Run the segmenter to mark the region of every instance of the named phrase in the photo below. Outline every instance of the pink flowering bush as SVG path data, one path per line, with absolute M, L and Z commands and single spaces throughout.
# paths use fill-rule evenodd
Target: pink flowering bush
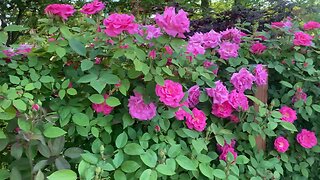
M 130 16 L 124 8 L 122 14 L 105 9 L 109 4 L 95 0 L 82 7 L 66 4 L 53 4 L 46 7 L 47 18 L 39 19 L 39 28 L 30 30 L 20 26 L 8 26 L 0 32 L 0 148 L 1 160 L 0 179 L 79 179 L 265 179 L 317 179 L 320 159 L 319 133 L 320 98 L 319 30 L 315 22 L 301 23 L 290 18 L 267 25 L 263 32 L 244 30 L 241 25 L 218 32 L 212 29 L 192 34 L 188 34 L 190 21 L 185 10 L 168 7 L 153 19 Z M 15 44 L 7 46 L 6 40 L 10 31 L 19 31 L 26 35 Z

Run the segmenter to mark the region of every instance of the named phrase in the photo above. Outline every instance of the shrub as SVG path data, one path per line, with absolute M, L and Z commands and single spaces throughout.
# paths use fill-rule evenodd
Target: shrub
M 59 13 L 59 7 L 57 12 L 51 13 L 49 19 L 40 19 L 41 26 L 29 41 L 10 47 L 2 47 L 1 59 L 0 117 L 1 121 L 0 144 L 2 166 L 0 177 L 15 179 L 78 179 L 158 179 L 214 179 L 244 179 L 315 178 L 319 169 L 319 146 L 316 138 L 319 134 L 319 122 L 316 117 L 320 114 L 319 61 L 319 29 L 304 31 L 293 22 L 290 26 L 270 27 L 270 31 L 256 32 L 248 36 L 236 28 L 219 32 L 197 33 L 187 42 L 181 38 L 189 29 L 189 22 L 183 9 L 178 13 L 171 11 L 157 16 L 159 29 L 155 26 L 138 25 L 133 16 L 122 14 L 113 14 L 105 18 L 98 14 L 86 16 L 77 12 L 66 20 L 64 12 Z M 13 26 L 6 27 L 0 34 L 2 44 L 6 42 L 6 32 L 24 30 L 23 26 Z M 267 102 L 257 95 L 269 82 Z M 255 45 L 259 42 L 264 46 L 263 50 L 253 51 L 251 45 Z M 73 18 L 77 18 L 74 24 L 69 21 Z M 304 34 L 296 37 L 296 33 Z

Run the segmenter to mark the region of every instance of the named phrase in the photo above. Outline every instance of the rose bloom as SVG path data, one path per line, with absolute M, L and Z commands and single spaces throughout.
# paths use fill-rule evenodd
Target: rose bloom
M 230 104 L 234 109 L 238 110 L 242 109 L 240 110 L 247 111 L 249 109 L 249 105 L 248 100 L 244 93 L 242 92 L 237 92 L 237 90 L 232 90 L 230 94 L 229 93 L 229 97 L 228 99 Z
M 195 85 L 191 87 L 188 91 L 188 99 L 187 101 L 190 108 L 192 108 L 196 106 L 199 102 L 200 92 L 200 87 L 197 85 Z
M 72 5 L 66 4 L 51 4 L 47 6 L 44 11 L 46 13 L 44 14 L 50 15 L 57 16 L 63 19 L 63 20 L 67 20 L 69 17 L 73 15 L 75 11 L 76 11 Z
M 255 78 L 247 69 L 243 68 L 242 67 L 238 73 L 233 73 L 233 74 L 230 81 L 239 92 L 243 92 L 247 89 L 251 89 L 252 85 L 255 80 Z
M 229 60 L 227 59 L 231 58 L 234 58 L 238 56 L 238 51 L 240 47 L 238 44 L 234 43 L 226 42 L 222 42 L 220 45 L 220 49 L 219 47 L 218 52 L 219 54 L 221 59 Z
M 305 148 L 311 148 L 317 145 L 318 141 L 317 143 L 317 137 L 316 137 L 314 132 L 306 130 L 307 129 L 302 129 L 302 131 L 301 132 L 297 134 L 296 139 L 301 146 Z
M 197 56 L 199 54 L 205 54 L 205 49 L 202 45 L 201 47 L 201 44 L 195 43 L 194 44 L 190 43 L 187 45 L 187 51 L 186 49 L 187 54 L 192 54 L 193 56 Z
M 230 148 L 234 148 L 236 143 L 236 142 L 233 138 L 230 143 L 229 145 L 226 141 L 224 141 L 224 145 L 222 147 L 220 144 L 216 144 L 217 148 L 217 151 L 221 153 L 222 153 L 224 149 Z
M 165 48 L 167 54 L 172 55 L 173 53 L 173 51 L 171 47 L 167 45 L 163 47 Z
M 223 102 L 225 103 L 219 104 L 214 104 L 212 105 L 212 109 L 211 113 L 216 116 L 221 118 L 225 118 L 230 117 L 233 111 L 233 109 L 229 102 L 227 101 Z
M 306 33 L 302 32 L 297 32 L 294 34 L 294 38 L 293 43 L 295 46 L 311 46 L 313 38 L 313 37 Z
M 303 27 L 305 29 L 303 30 L 308 30 L 319 29 L 320 27 L 320 23 L 318 22 L 312 21 L 308 21 L 310 22 L 305 23 Z
M 239 123 L 240 122 L 240 118 L 239 120 L 238 116 L 232 114 L 229 118 L 233 123 Z
M 37 104 L 33 104 L 32 107 L 33 112 L 34 111 L 38 111 L 40 108 L 41 107 Z
M 220 80 L 215 82 L 215 87 L 213 88 L 206 88 L 206 93 L 207 91 L 208 96 L 213 98 L 213 103 L 216 104 L 221 104 L 225 102 L 226 101 L 228 101 L 228 97 L 229 93 L 227 89 Z
M 287 139 L 281 136 L 279 137 L 277 137 L 274 142 L 274 147 L 279 153 L 283 153 L 287 151 L 289 147 L 289 143 Z
M 16 53 L 19 54 L 24 55 L 30 53 L 33 47 L 33 45 L 27 44 L 20 44 L 18 48 L 16 49 Z
M 156 15 L 155 20 L 158 26 L 164 30 L 167 34 L 174 37 L 185 38 L 184 34 L 183 33 L 191 31 L 189 30 L 190 22 L 187 16 L 187 13 L 181 9 L 181 11 L 180 9 L 176 15 L 175 8 L 173 7 L 166 7 L 164 12 L 163 15 L 157 14 Z
M 142 95 L 136 92 L 135 91 L 134 96 L 130 96 L 129 101 L 128 99 L 129 114 L 134 118 L 141 120 L 150 120 L 156 116 L 156 105 L 153 103 L 145 104 Z
M 189 38 L 189 43 L 192 44 L 198 44 L 202 45 L 204 41 L 203 42 L 204 36 L 204 34 L 202 33 L 196 32 L 194 35 Z
M 284 107 L 281 107 L 279 111 L 282 115 L 281 120 L 292 123 L 297 119 L 296 112 L 296 111 L 291 108 L 287 106 L 282 106 Z
M 111 14 L 108 18 L 104 19 L 103 23 L 106 27 L 105 32 L 108 36 L 115 37 L 122 33 L 123 31 L 127 31 L 130 34 L 134 34 L 138 32 L 138 24 L 135 23 L 135 17 L 132 15 L 123 14 L 113 13 L 115 14 Z
M 272 28 L 291 28 L 292 27 L 292 23 L 290 19 L 288 17 L 288 20 L 279 22 L 272 22 L 271 25 Z
M 193 116 L 190 115 L 186 117 L 186 124 L 189 129 L 195 129 L 195 130 L 200 132 L 204 130 L 206 126 L 206 116 L 203 111 L 199 110 L 196 108 L 195 108 L 192 110 Z
M 303 100 L 305 103 L 307 99 L 307 94 L 304 92 L 303 91 L 301 88 L 297 88 L 297 90 L 295 94 L 292 99 L 292 103 L 294 103 L 300 100 Z
M 104 100 L 105 99 L 103 103 L 99 104 L 92 104 L 92 108 L 98 113 L 103 113 L 105 115 L 109 115 L 112 111 L 113 109 L 114 108 L 106 104 L 105 100 L 108 99 L 109 96 L 106 93 L 104 96 Z
M 184 118 L 187 118 L 185 117 L 190 116 L 190 114 L 183 109 L 182 106 L 184 106 L 188 107 L 188 102 L 186 101 L 182 103 L 179 108 L 178 111 L 175 112 L 175 116 L 177 120 L 184 120 Z
M 151 39 L 160 37 L 162 35 L 161 30 L 160 28 L 157 28 L 153 25 L 148 25 L 144 27 L 146 27 L 146 31 L 147 35 L 146 38 L 147 40 L 151 40 Z
M 13 56 L 17 55 L 17 54 L 13 48 L 7 48 L 9 49 L 2 50 L 3 54 L 5 55 L 9 58 L 13 57 Z
M 164 82 L 164 86 L 162 86 L 157 84 L 156 87 L 156 94 L 159 98 L 159 100 L 169 107 L 173 107 L 173 108 L 181 106 L 180 105 L 180 101 L 183 99 L 184 95 L 182 87 L 182 85 L 178 83 L 171 80 L 165 80 Z
M 211 31 L 204 34 L 203 39 L 203 46 L 206 48 L 214 48 L 218 46 L 220 44 L 221 40 L 221 35 L 213 30 L 211 30 Z
M 232 29 L 227 29 L 224 31 L 220 32 L 221 36 L 221 40 L 224 41 L 230 41 L 232 43 L 240 44 L 241 40 L 242 37 L 245 36 L 245 33 L 242 32 L 236 28 L 230 28 Z
M 250 49 L 250 51 L 254 54 L 262 54 L 267 48 L 266 46 L 259 42 L 257 42 L 253 44 L 252 45 Z
M 153 50 L 149 52 L 149 56 L 151 59 L 155 59 L 156 57 L 156 52 L 157 51 Z
M 89 15 L 95 14 L 103 10 L 105 7 L 104 3 L 99 1 L 100 0 L 95 0 L 92 2 L 84 5 L 80 11 L 81 13 Z
M 235 152 L 235 149 L 230 147 L 228 148 L 223 149 L 222 153 L 220 154 L 219 159 L 222 160 L 227 161 L 227 157 L 229 152 L 233 155 L 233 161 L 236 161 L 237 156 L 237 152 Z
M 266 85 L 268 81 L 268 73 L 266 69 L 264 68 L 262 64 L 258 64 L 255 69 L 254 71 L 255 75 L 255 80 L 256 84 L 260 86 L 262 85 Z

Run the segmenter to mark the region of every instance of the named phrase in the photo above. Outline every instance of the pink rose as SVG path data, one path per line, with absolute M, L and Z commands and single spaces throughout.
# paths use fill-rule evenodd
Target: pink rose
M 219 54 L 221 59 L 229 60 L 227 59 L 231 58 L 234 58 L 238 57 L 238 51 L 240 47 L 238 44 L 234 43 L 226 42 L 222 42 L 220 45 L 220 49 L 219 47 L 218 52 Z
M 239 120 L 238 116 L 232 114 L 229 118 L 233 123 L 239 123 L 240 122 L 240 118 Z
M 186 124 L 189 129 L 195 129 L 195 130 L 200 132 L 204 130 L 206 126 L 206 116 L 203 111 L 199 110 L 196 108 L 195 107 L 192 111 L 193 115 L 192 116 L 190 115 L 186 117 Z
M 292 103 L 294 103 L 300 100 L 303 100 L 305 103 L 307 99 L 307 94 L 304 92 L 303 91 L 301 88 L 297 88 L 297 90 L 295 94 L 292 99 Z
M 153 25 L 148 25 L 144 27 L 146 27 L 146 31 L 147 35 L 146 38 L 147 40 L 151 40 L 151 39 L 160 37 L 162 35 L 161 30 L 160 28 L 157 28 Z
M 233 109 L 229 102 L 227 101 L 223 102 L 225 103 L 219 104 L 214 104 L 212 105 L 212 109 L 211 113 L 216 116 L 221 118 L 225 118 L 230 117 L 233 111 Z
M 287 151 L 289 147 L 289 143 L 287 139 L 281 136 L 279 137 L 277 137 L 274 142 L 274 147 L 278 152 L 283 153 Z
M 173 53 L 173 51 L 171 47 L 167 45 L 163 47 L 165 48 L 167 54 L 172 55 Z
M 103 103 L 99 104 L 92 104 L 92 108 L 98 113 L 103 113 L 105 115 L 109 115 L 112 111 L 113 109 L 114 108 L 106 104 L 106 102 L 104 101 Z M 107 99 L 108 99 L 109 95 L 105 94 L 104 96 L 105 101 Z
M 187 101 L 190 108 L 192 108 L 196 106 L 199 102 L 200 92 L 200 87 L 197 85 L 195 85 L 191 87 L 188 91 L 188 99 Z
M 229 93 L 227 89 L 220 80 L 215 82 L 215 87 L 213 88 L 206 88 L 206 93 L 207 91 L 208 96 L 213 98 L 213 103 L 216 104 L 221 104 L 228 100 Z
M 69 17 L 73 15 L 75 11 L 76 11 L 72 5 L 66 4 L 51 4 L 47 6 L 44 11 L 46 13 L 44 14 L 50 15 L 57 16 L 63 19 L 63 20 L 67 20 Z
M 286 18 L 288 19 L 286 21 L 276 22 L 272 22 L 271 25 L 272 28 L 291 28 L 292 27 L 292 23 L 290 18 Z
M 284 107 L 281 107 L 279 111 L 282 115 L 281 120 L 292 123 L 297 119 L 296 112 L 296 111 L 287 106 L 282 106 Z
M 311 46 L 313 38 L 313 37 L 306 33 L 302 32 L 297 32 L 293 35 L 295 36 L 293 42 L 294 45 L 297 46 Z
M 157 51 L 153 50 L 149 52 L 149 56 L 151 59 L 155 59 L 156 57 L 156 52 Z
M 226 141 L 224 141 L 224 145 L 222 147 L 220 144 L 216 144 L 217 146 L 217 150 L 220 154 L 221 153 L 225 150 L 224 149 L 230 148 L 234 148 L 236 143 L 236 142 L 233 138 L 230 143 L 229 145 Z
M 241 32 L 241 31 L 236 28 L 230 28 L 232 29 L 227 29 L 224 31 L 220 32 L 221 36 L 221 40 L 224 41 L 230 41 L 231 43 L 240 44 L 241 40 L 242 37 L 246 35 L 245 34 Z
M 194 36 L 189 37 L 189 43 L 192 44 L 197 44 L 202 45 L 203 43 L 204 34 L 200 32 L 201 33 L 197 32 L 193 35 Z
M 3 54 L 7 56 L 9 58 L 13 57 L 14 56 L 18 54 L 13 50 L 15 49 L 11 48 L 7 48 L 9 49 L 2 50 Z
M 252 85 L 255 80 L 255 78 L 247 69 L 243 68 L 241 68 L 239 72 L 240 73 L 233 73 L 233 74 L 230 81 L 239 92 L 243 92 L 247 89 L 251 89 Z
M 163 15 L 157 14 L 156 15 L 155 20 L 158 26 L 164 30 L 167 34 L 174 37 L 185 38 L 184 34 L 183 33 L 191 31 L 189 29 L 190 22 L 187 16 L 187 13 L 181 9 L 181 11 L 180 9 L 176 15 L 175 10 L 175 8 L 173 7 L 166 7 L 164 12 Z
M 181 120 L 180 121 L 189 116 L 192 116 L 181 107 L 184 106 L 188 107 L 188 103 L 186 102 L 185 102 L 181 104 L 178 110 L 178 111 L 175 112 L 175 116 L 177 120 Z
M 33 112 L 34 111 L 38 111 L 40 108 L 41 107 L 37 104 L 33 104 L 32 107 Z
M 252 45 L 250 49 L 250 51 L 254 54 L 262 54 L 267 48 L 266 46 L 259 42 L 257 42 L 253 44 Z
M 93 2 L 85 4 L 80 11 L 81 13 L 89 15 L 95 14 L 103 10 L 105 7 L 104 3 L 99 1 L 100 0 L 94 0 Z
M 236 153 L 234 148 L 229 148 L 231 147 L 223 149 L 222 153 L 220 154 L 219 159 L 222 160 L 227 161 L 227 157 L 229 152 L 233 155 L 233 161 L 236 161 L 237 155 L 237 151 Z
M 101 62 L 101 58 L 97 57 L 95 57 L 95 64 L 100 64 Z
M 27 44 L 20 44 L 18 48 L 16 50 L 17 55 L 18 54 L 25 55 L 31 52 L 31 51 L 33 47 L 33 45 Z
M 105 32 L 108 35 L 112 37 L 115 37 L 122 33 L 123 31 L 127 31 L 130 34 L 134 34 L 138 32 L 138 24 L 135 23 L 135 17 L 132 15 L 123 14 L 113 13 L 115 14 L 111 14 L 108 18 L 104 19 L 104 21 L 103 22 L 106 27 Z
M 162 102 L 166 105 L 173 108 L 181 106 L 180 105 L 180 101 L 183 99 L 184 95 L 182 87 L 182 85 L 178 83 L 171 80 L 165 80 L 164 82 L 164 86 L 156 85 L 156 94 L 159 98 L 161 102 Z
M 302 129 L 302 131 L 301 132 L 297 134 L 296 139 L 301 146 L 305 148 L 311 148 L 317 145 L 318 141 L 317 143 L 317 137 L 316 137 L 314 132 L 306 130 L 307 129 Z
M 232 90 L 230 94 L 229 95 L 229 102 L 232 107 L 237 110 L 241 110 L 246 111 L 249 109 L 249 105 L 248 100 L 244 93 L 242 92 L 237 92 L 237 90 Z
M 213 30 L 211 30 L 211 31 L 204 34 L 203 39 L 203 46 L 206 48 L 214 48 L 218 46 L 220 44 L 221 40 L 221 35 Z
M 205 54 L 205 49 L 202 45 L 201 47 L 201 44 L 195 44 L 189 43 L 187 46 L 187 51 L 186 49 L 187 54 L 192 54 L 193 56 L 197 56 L 199 54 Z
M 306 30 L 311 30 L 320 28 L 320 23 L 318 22 L 312 21 L 308 21 L 310 22 L 305 23 L 303 27 L 305 31 Z
M 129 100 L 128 101 L 129 113 L 133 119 L 134 118 L 141 120 L 150 120 L 156 116 L 156 107 L 154 103 L 152 103 L 146 104 L 143 99 L 142 95 L 136 92 L 135 91 L 134 96 L 130 96 Z
M 268 73 L 266 69 L 264 68 L 262 64 L 258 64 L 255 69 L 254 71 L 255 75 L 255 81 L 258 86 L 265 85 L 267 84 L 268 80 Z

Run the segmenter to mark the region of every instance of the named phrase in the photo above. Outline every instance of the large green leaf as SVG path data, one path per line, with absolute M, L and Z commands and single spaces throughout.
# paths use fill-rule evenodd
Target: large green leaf
M 7 26 L 3 29 L 6 31 L 21 31 L 29 29 L 25 27 L 24 27 L 21 25 L 10 25 L 8 26 Z
M 78 125 L 81 126 L 88 126 L 89 124 L 89 118 L 86 114 L 82 113 L 77 113 L 73 115 L 72 118 L 73 122 Z
M 177 157 L 176 160 L 179 165 L 183 168 L 187 170 L 194 171 L 192 170 L 196 170 L 197 167 L 196 166 L 192 160 L 187 157 L 183 155 L 181 155 Z
M 129 155 L 140 155 L 144 153 L 144 150 L 143 149 L 139 144 L 135 143 L 130 143 L 126 145 L 124 149 L 124 152 Z
M 78 40 L 73 38 L 71 39 L 69 39 L 69 44 L 72 49 L 77 53 L 80 55 L 85 56 L 86 56 L 86 49 L 84 44 Z
M 47 128 L 46 128 L 44 132 L 43 131 L 44 136 L 45 136 L 49 138 L 54 138 L 62 136 L 65 134 L 67 134 L 65 133 L 67 132 L 62 129 L 58 127 L 51 126 Z
M 66 169 L 62 170 L 60 170 L 53 173 L 49 176 L 48 177 L 47 176 L 48 180 L 75 180 L 77 179 L 77 175 L 74 171 Z

